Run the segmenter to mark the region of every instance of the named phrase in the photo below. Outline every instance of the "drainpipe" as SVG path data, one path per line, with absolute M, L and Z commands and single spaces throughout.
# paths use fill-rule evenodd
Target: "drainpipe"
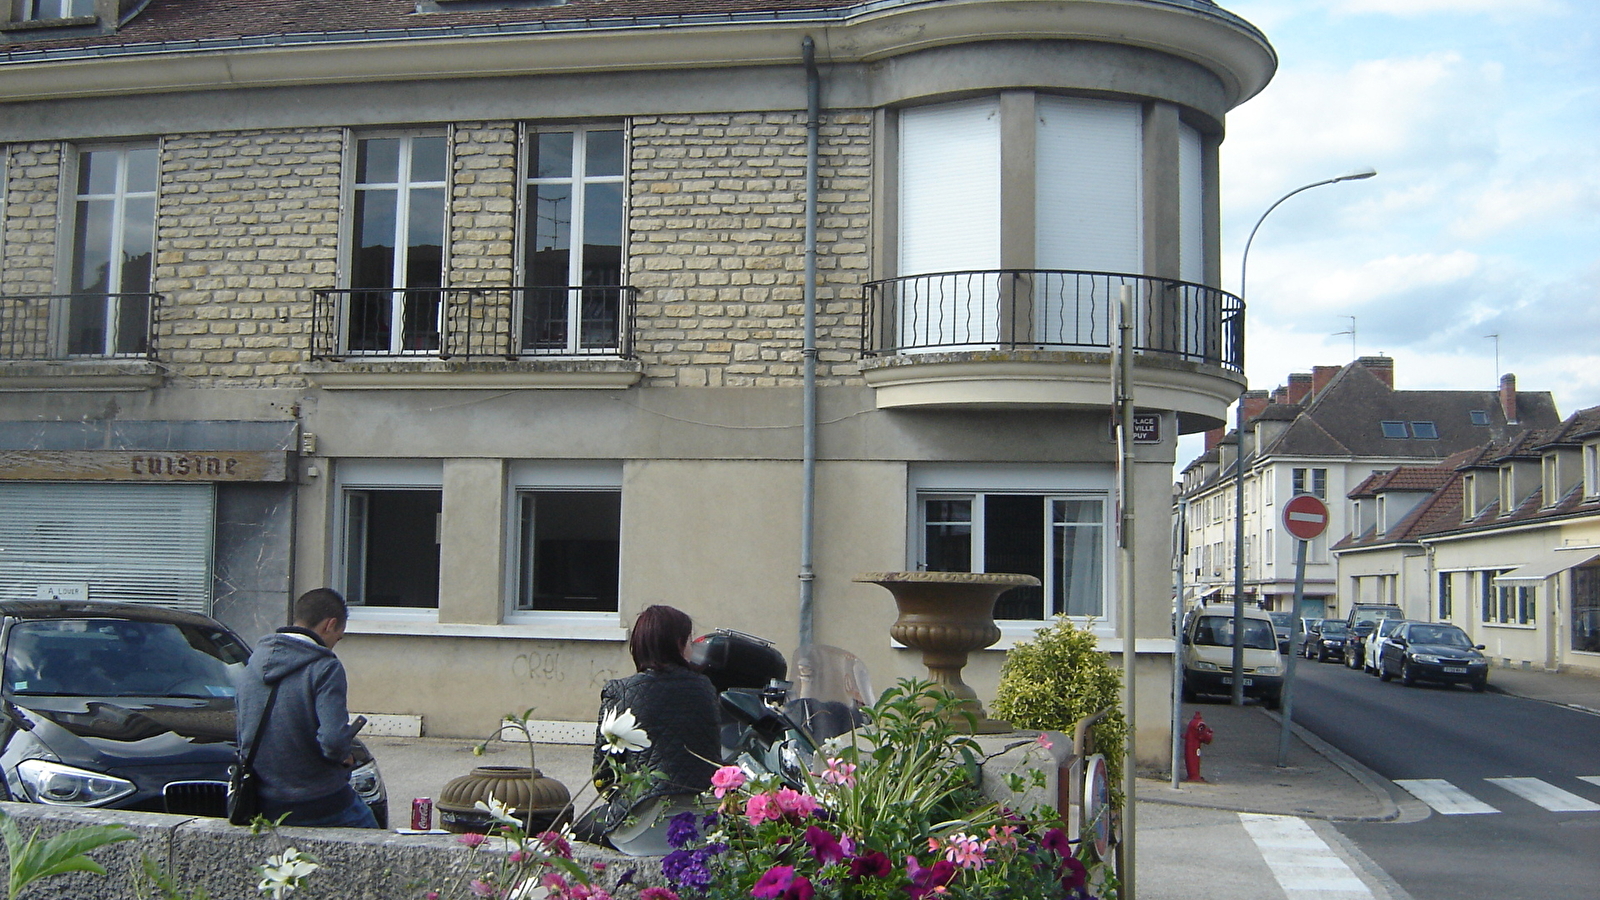
M 806 73 L 807 111 L 805 230 L 803 307 L 803 407 L 802 496 L 799 581 L 800 589 L 799 620 L 799 643 L 803 646 L 814 641 L 814 547 L 817 438 L 816 327 L 818 148 L 820 121 L 820 78 L 816 67 L 814 40 L 808 35 L 803 39 L 802 48 Z

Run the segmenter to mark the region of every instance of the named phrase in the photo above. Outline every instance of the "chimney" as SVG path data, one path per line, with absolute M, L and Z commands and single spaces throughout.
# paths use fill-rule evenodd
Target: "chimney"
M 1204 434 L 1204 449 L 1208 451 L 1212 450 L 1220 443 L 1226 432 L 1224 428 L 1221 427 L 1208 430 Z
M 1507 424 L 1518 425 L 1518 418 L 1516 378 L 1514 374 L 1509 373 L 1502 376 L 1499 389 L 1500 403 Z
M 1287 387 L 1287 400 L 1288 404 L 1301 405 L 1312 392 L 1313 376 L 1308 373 L 1294 373 L 1289 376 L 1289 383 Z
M 1357 362 L 1385 383 L 1391 390 L 1394 386 L 1394 358 L 1379 356 L 1370 357 L 1360 357 Z
M 1246 391 L 1241 398 L 1244 407 L 1245 420 L 1247 424 L 1261 414 L 1269 405 L 1269 397 L 1265 391 Z
M 1314 400 L 1342 368 L 1338 366 L 1313 366 L 1311 395 Z
M 1273 391 L 1271 399 L 1273 404 L 1285 404 L 1289 402 L 1289 388 L 1281 386 Z

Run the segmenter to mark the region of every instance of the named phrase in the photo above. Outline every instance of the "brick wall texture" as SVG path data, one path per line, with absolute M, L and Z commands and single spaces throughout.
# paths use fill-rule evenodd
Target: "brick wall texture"
M 803 112 L 643 117 L 630 120 L 628 282 L 639 290 L 635 348 L 647 385 L 753 387 L 799 384 L 802 370 L 806 135 Z M 154 289 L 164 297 L 157 328 L 158 358 L 185 380 L 298 385 L 314 347 L 313 291 L 337 286 L 341 265 L 348 150 L 341 128 L 168 135 L 161 139 Z M 871 203 L 872 118 L 868 112 L 834 112 L 825 116 L 819 143 L 818 372 L 824 385 L 855 378 L 860 340 L 860 284 L 867 277 Z M 513 122 L 462 122 L 448 127 L 452 157 L 446 227 L 446 285 L 488 291 L 472 314 L 503 331 L 511 326 L 505 299 L 516 280 L 519 126 Z M 43 143 L 6 147 L 4 213 L 0 225 L 0 298 L 51 293 L 71 222 L 70 185 L 63 180 L 72 145 Z

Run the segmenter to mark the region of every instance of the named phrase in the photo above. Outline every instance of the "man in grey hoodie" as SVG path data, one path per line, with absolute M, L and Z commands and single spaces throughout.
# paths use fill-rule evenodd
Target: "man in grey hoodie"
M 295 603 L 293 624 L 259 640 L 237 691 L 237 738 L 247 753 L 265 713 L 266 725 L 254 766 L 259 775 L 262 815 L 272 820 L 286 813 L 285 825 L 378 828 L 374 814 L 351 787 L 352 743 L 364 720 L 349 723 L 346 674 L 332 647 L 344 636 L 348 615 L 344 598 L 333 589 L 319 588 L 302 595 Z M 266 708 L 274 684 L 278 692 L 269 713 Z

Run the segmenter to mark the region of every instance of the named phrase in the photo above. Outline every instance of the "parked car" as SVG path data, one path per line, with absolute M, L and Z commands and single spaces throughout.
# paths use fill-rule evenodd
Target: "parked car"
M 1234 627 L 1232 607 L 1220 606 L 1193 612 L 1188 619 L 1183 636 L 1183 699 L 1191 702 L 1198 694 L 1231 695 L 1233 682 L 1232 657 Z M 1247 607 L 1240 635 L 1244 653 L 1242 676 L 1244 696 L 1258 698 L 1270 709 L 1278 709 L 1281 699 L 1283 666 L 1271 620 L 1264 611 Z
M 1351 668 L 1360 668 L 1364 662 L 1364 640 L 1375 629 L 1377 621 L 1384 618 L 1404 619 L 1405 615 L 1401 607 L 1391 604 L 1363 604 L 1357 603 L 1352 606 L 1345 620 L 1346 629 L 1356 642 L 1345 655 L 1345 664 Z
M 1322 663 L 1334 658 L 1344 659 L 1347 653 L 1347 632 L 1343 623 L 1336 621 L 1323 621 L 1315 635 L 1309 637 L 1302 645 L 1303 655 L 1308 659 L 1313 658 Z
M 1408 620 L 1391 618 L 1384 618 L 1376 621 L 1375 627 L 1365 638 L 1362 653 L 1361 669 L 1372 675 L 1378 675 L 1377 660 L 1381 658 L 1381 649 L 1387 642 L 1389 637 L 1398 626 Z
M 228 767 L 235 759 L 235 679 L 247 662 L 251 649 L 239 636 L 207 616 L 146 605 L 56 601 L 0 601 L 0 679 L 0 799 L 70 807 L 100 807 L 218 817 L 225 815 Z M 386 828 L 387 798 L 383 780 L 368 749 L 357 743 L 351 784 Z
M 1293 614 L 1288 611 L 1275 611 L 1267 613 L 1273 624 L 1278 644 L 1278 653 L 1285 655 L 1291 652 L 1290 644 L 1293 621 Z
M 1467 683 L 1478 693 L 1486 690 L 1488 679 L 1488 661 L 1481 652 L 1483 645 L 1474 645 L 1464 631 L 1455 625 L 1412 621 L 1403 623 L 1392 632 L 1384 646 L 1378 661 L 1379 678 L 1385 682 L 1396 676 L 1407 686 L 1423 680 L 1450 683 Z

